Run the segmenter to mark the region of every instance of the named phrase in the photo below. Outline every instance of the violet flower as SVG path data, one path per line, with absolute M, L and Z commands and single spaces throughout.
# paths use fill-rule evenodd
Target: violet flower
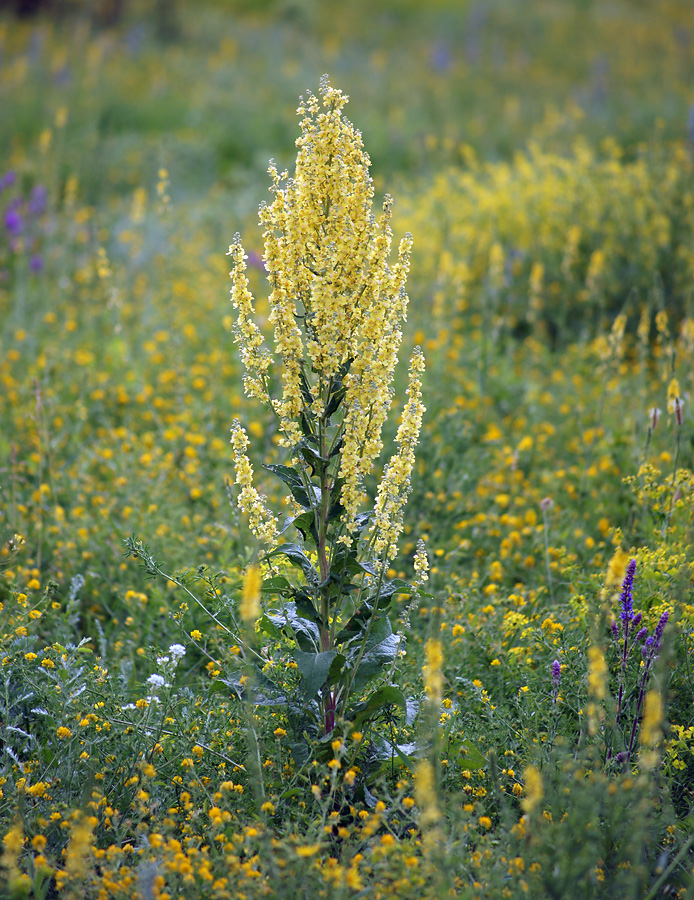
M 5 227 L 11 236 L 18 236 L 21 232 L 23 228 L 22 218 L 18 210 L 11 204 L 5 211 L 4 221 Z
M 555 658 L 552 664 L 552 679 L 553 687 L 558 690 L 561 680 L 561 666 L 560 662 Z
M 37 183 L 32 189 L 28 204 L 28 208 L 29 212 L 35 215 L 39 215 L 45 211 L 47 203 L 47 190 L 45 186 Z
M 666 610 L 661 616 L 657 626 L 656 627 L 654 635 L 654 648 L 656 651 L 659 649 L 665 627 L 669 618 L 669 610 Z
M 620 599 L 620 603 L 622 610 L 620 617 L 624 623 L 625 632 L 628 630 L 628 626 L 634 617 L 633 608 L 633 595 L 632 597 L 633 582 L 636 569 L 636 559 L 631 559 L 628 565 L 623 583 Z

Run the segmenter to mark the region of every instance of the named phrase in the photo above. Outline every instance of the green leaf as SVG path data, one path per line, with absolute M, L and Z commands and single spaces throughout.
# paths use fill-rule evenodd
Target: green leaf
M 298 615 L 312 622 L 320 624 L 322 621 L 322 617 L 318 612 L 312 602 L 309 594 L 304 591 L 298 590 L 294 592 L 295 601 L 295 605 Z
M 297 650 L 294 655 L 300 672 L 302 676 L 301 689 L 306 699 L 312 699 L 326 683 L 333 661 L 337 655 L 336 651 L 325 651 L 317 653 L 308 653 Z
M 265 593 L 277 593 L 281 594 L 286 593 L 292 590 L 292 586 L 287 577 L 280 575 L 279 575 L 264 579 L 262 586 L 262 591 Z
M 302 396 L 305 406 L 310 409 L 315 399 L 312 392 L 310 384 L 302 367 L 299 372 L 299 377 Z
M 315 516 L 313 511 L 307 511 L 293 517 L 287 517 L 279 533 L 282 534 L 293 524 L 300 532 L 305 542 L 309 536 L 315 546 L 318 540 L 315 523 Z
M 290 749 L 295 765 L 301 769 L 309 759 L 311 754 L 310 745 L 305 741 L 299 741 L 290 744 Z
M 281 555 L 287 557 L 293 565 L 302 569 L 308 581 L 312 584 L 317 584 L 319 580 L 318 574 L 310 560 L 303 550 L 299 545 L 292 543 L 283 544 L 276 548 L 267 555 L 270 557 Z
M 303 796 L 304 792 L 301 788 L 291 788 L 280 794 L 281 799 L 290 799 L 299 796 Z
M 318 451 L 312 448 L 308 443 L 304 441 L 299 446 L 299 450 L 305 461 L 311 466 L 312 476 L 316 474 L 322 475 L 328 467 L 330 460 L 320 455 Z
M 487 760 L 475 745 L 468 738 L 461 742 L 459 751 L 461 756 L 458 761 L 462 768 L 473 771 L 481 769 L 487 765 Z
M 291 631 L 298 646 L 309 653 L 318 647 L 320 639 L 319 629 L 316 624 L 299 615 L 297 611 L 296 603 L 291 602 L 284 605 L 283 609 L 268 613 L 268 617 L 273 624 L 283 631 L 287 629 Z
M 300 476 L 295 468 L 282 465 L 277 465 L 263 464 L 263 467 L 274 474 L 284 483 L 288 486 L 292 494 L 297 501 L 306 511 L 314 508 L 320 504 L 321 496 L 321 490 L 317 487 L 311 484 L 311 499 Z
M 216 679 L 209 685 L 208 694 L 213 695 L 219 693 L 223 693 L 227 694 L 232 693 L 238 697 L 236 690 L 234 688 L 233 683 L 223 679 Z
M 271 638 L 278 640 L 282 637 L 282 632 L 267 615 L 264 615 L 260 618 L 259 623 L 260 629 Z
M 352 683 L 352 690 L 359 692 L 369 682 L 394 661 L 399 645 L 399 636 L 393 634 L 389 619 L 385 616 L 375 623 L 366 641 L 366 648 L 355 672 Z M 355 646 L 350 655 L 350 661 L 355 665 L 358 659 L 359 648 Z
M 366 703 L 360 706 L 354 718 L 355 726 L 374 719 L 384 708 L 391 706 L 399 706 L 405 714 L 407 711 L 407 701 L 401 690 L 393 685 L 388 685 L 380 688 L 375 691 Z
M 337 653 L 332 663 L 328 673 L 328 683 L 332 685 L 338 681 L 342 675 L 342 671 L 346 658 L 343 654 Z
M 395 579 L 382 583 L 378 591 L 378 606 L 382 608 L 387 604 L 381 602 L 385 600 L 389 601 L 397 594 L 406 594 L 410 595 L 414 592 L 412 586 L 407 582 L 401 579 Z M 373 595 L 369 598 L 372 600 L 375 595 Z

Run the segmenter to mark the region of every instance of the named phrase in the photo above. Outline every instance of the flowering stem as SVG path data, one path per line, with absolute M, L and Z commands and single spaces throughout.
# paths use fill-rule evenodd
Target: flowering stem
M 624 691 L 624 678 L 628 653 L 629 622 L 629 618 L 625 616 L 624 623 L 624 635 L 623 650 L 619 678 L 619 684 L 618 701 L 616 715 L 616 721 L 618 725 L 621 716 Z
M 646 683 L 654 656 L 650 655 L 646 663 L 642 677 L 637 705 L 634 715 L 629 743 L 627 751 L 627 761 L 631 760 L 636 736 L 636 732 L 640 715 L 643 705 L 646 688 Z
M 679 461 L 682 429 L 678 419 L 677 431 L 676 448 L 672 480 L 672 492 L 670 498 L 668 512 L 663 524 L 662 535 L 667 544 L 668 538 L 669 526 L 672 516 L 675 498 L 678 490 L 676 479 Z

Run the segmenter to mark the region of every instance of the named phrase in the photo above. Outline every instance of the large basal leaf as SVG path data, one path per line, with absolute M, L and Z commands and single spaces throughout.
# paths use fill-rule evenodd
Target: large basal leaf
M 336 651 L 325 651 L 317 653 L 308 653 L 297 650 L 294 655 L 299 670 L 302 676 L 301 690 L 306 699 L 314 698 L 327 681 L 332 663 L 337 655 Z
M 362 658 L 358 661 L 359 648 L 355 647 L 350 656 L 350 664 L 357 667 L 352 680 L 352 690 L 360 692 L 366 684 L 383 671 L 385 667 L 390 665 L 395 658 L 398 651 L 400 639 L 398 635 L 393 634 L 390 620 L 385 616 L 375 622 L 370 633 L 366 639 L 365 648 Z

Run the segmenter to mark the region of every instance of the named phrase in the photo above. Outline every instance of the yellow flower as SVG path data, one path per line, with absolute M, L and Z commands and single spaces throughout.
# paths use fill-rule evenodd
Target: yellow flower
M 542 777 L 540 772 L 536 767 L 531 765 L 525 768 L 523 774 L 523 779 L 525 786 L 525 797 L 521 804 L 524 812 L 530 812 L 537 807 L 544 797 L 544 791 Z
M 441 641 L 434 639 L 429 639 L 425 645 L 425 649 L 426 663 L 423 668 L 425 688 L 428 697 L 431 703 L 436 707 L 440 706 L 442 700 L 443 688 L 443 677 L 441 669 L 443 661 L 443 654 Z
M 624 579 L 626 568 L 631 557 L 627 552 L 618 547 L 609 562 L 607 572 L 605 579 L 605 589 L 617 585 L 621 585 Z
M 607 664 L 601 650 L 595 646 L 591 646 L 588 651 L 589 663 L 589 667 L 588 682 L 591 693 L 598 700 L 603 700 L 606 695 L 606 688 Z
M 238 499 L 238 505 L 241 511 L 249 515 L 249 524 L 252 532 L 260 542 L 269 546 L 273 545 L 277 536 L 276 519 L 269 511 L 260 495 L 253 484 L 253 468 L 246 454 L 246 450 L 249 444 L 248 437 L 239 420 L 235 419 L 232 425 L 231 436 L 231 443 L 234 455 L 236 474 L 236 483 L 242 487 Z
M 431 763 L 425 759 L 420 762 L 415 773 L 415 798 L 420 811 L 420 823 L 423 829 L 434 825 L 440 818 L 440 811 L 438 805 L 434 770 Z
M 397 540 L 402 529 L 403 513 L 410 487 L 410 479 L 415 460 L 415 450 L 418 442 L 422 419 L 425 408 L 421 401 L 421 375 L 424 370 L 424 356 L 417 346 L 410 362 L 410 378 L 407 392 L 409 399 L 402 416 L 402 420 L 396 435 L 398 450 L 387 465 L 377 491 L 371 533 L 375 535 L 374 546 L 375 553 L 383 553 L 386 559 L 391 559 L 397 552 Z
M 661 726 L 663 719 L 663 704 L 661 694 L 656 690 L 649 690 L 646 694 L 644 701 L 644 706 L 643 719 L 641 727 L 640 742 L 643 746 L 650 746 L 659 742 L 661 737 Z
M 262 581 L 259 568 L 254 565 L 248 567 L 244 580 L 242 595 L 239 611 L 242 620 L 247 623 L 254 622 L 260 614 L 261 609 L 260 604 L 260 594 Z
M 311 845 L 301 846 L 296 847 L 296 853 L 298 857 L 304 858 L 311 857 L 318 853 L 320 849 L 320 844 L 315 844 Z
M 70 729 L 64 726 L 60 726 L 57 730 L 57 735 L 60 740 L 68 739 L 73 735 Z

